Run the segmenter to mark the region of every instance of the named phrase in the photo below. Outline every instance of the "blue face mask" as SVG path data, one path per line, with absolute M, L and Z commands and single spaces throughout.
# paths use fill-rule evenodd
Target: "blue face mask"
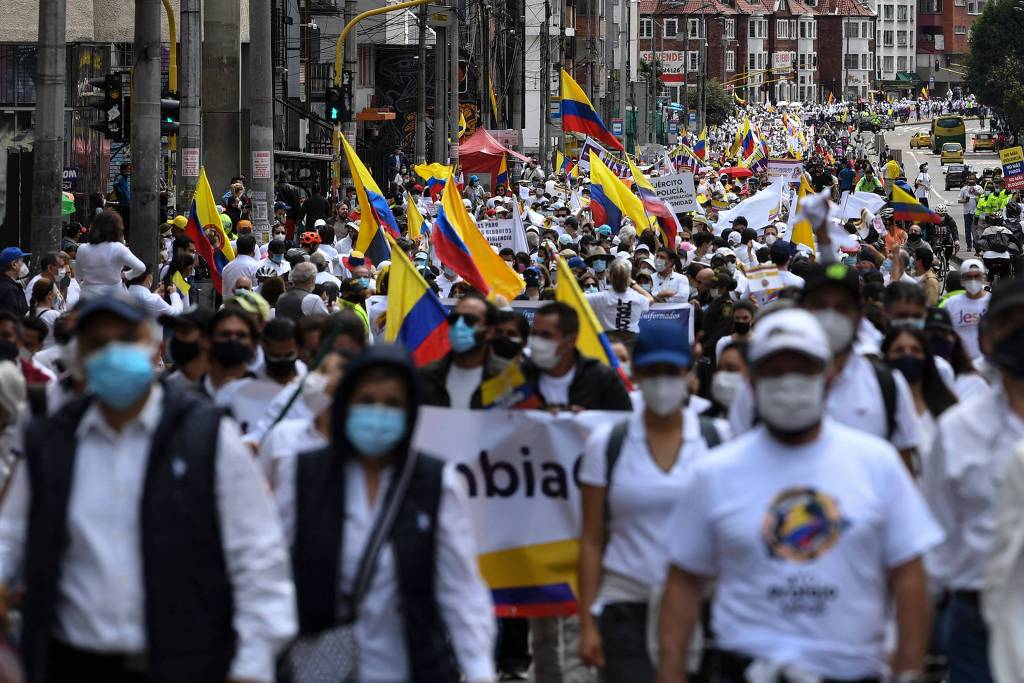
M 268 257 L 273 263 L 277 264 L 281 264 L 283 262 L 284 254 L 273 254 Z
M 361 287 L 365 289 L 369 287 L 370 283 L 370 281 L 368 277 L 359 277 L 358 280 Z
M 891 271 L 892 268 L 892 264 L 891 259 L 885 259 L 882 265 L 882 269 L 886 271 Z
M 89 356 L 84 363 L 88 379 L 88 387 L 104 404 L 115 409 L 125 409 L 137 401 L 151 385 L 154 373 L 150 350 L 146 345 L 118 342 L 112 342 Z
M 406 431 L 406 413 L 404 409 L 376 404 L 350 405 L 345 425 L 345 435 L 361 456 L 379 457 L 390 453 L 401 440 Z
M 594 262 L 593 267 L 595 273 L 601 273 L 605 271 L 607 265 L 605 260 L 601 259 Z
M 416 259 L 415 262 L 414 262 L 417 268 L 421 268 L 426 266 L 428 262 L 424 259 Z
M 476 333 L 473 327 L 469 326 L 465 321 L 464 317 L 460 316 L 454 325 L 449 328 L 449 337 L 451 346 L 454 353 L 459 354 L 473 350 L 477 345 Z
M 589 286 L 584 289 L 585 293 L 597 293 L 599 292 L 598 287 L 594 285 Z

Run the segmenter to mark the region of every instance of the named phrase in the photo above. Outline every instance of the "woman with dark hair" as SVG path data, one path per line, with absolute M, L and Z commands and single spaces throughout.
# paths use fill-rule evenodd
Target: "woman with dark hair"
M 81 285 L 81 299 L 124 293 L 124 279 L 133 280 L 145 272 L 145 264 L 132 253 L 124 243 L 124 226 L 120 215 L 113 211 L 103 211 L 94 218 L 89 230 L 87 243 L 79 245 L 76 257 L 76 276 Z
M 60 316 L 60 312 L 54 309 L 54 301 L 58 293 L 54 282 L 47 278 L 39 278 L 32 287 L 30 302 L 30 317 L 37 318 L 46 325 L 48 332 L 41 345 L 41 349 L 48 349 L 56 343 L 53 334 L 54 321 Z
M 180 273 L 180 280 L 187 282 L 193 273 L 196 261 L 195 256 L 186 252 L 179 252 L 173 256 L 161 281 L 164 287 L 165 298 L 170 303 L 170 292 L 177 292 L 180 297 L 183 311 L 190 307 L 190 291 L 182 291 L 180 284 L 175 282 L 175 275 Z
M 471 683 L 495 680 L 493 656 L 495 631 L 492 602 L 478 572 L 471 521 L 454 467 L 411 448 L 419 407 L 418 375 L 406 350 L 395 345 L 371 346 L 348 363 L 332 401 L 330 446 L 298 456 L 293 475 L 284 472 L 278 487 L 294 486 L 294 510 L 281 509 L 284 531 L 291 540 L 300 629 L 299 639 L 285 658 L 279 680 L 294 681 L 322 666 L 336 674 L 331 680 L 361 680 L 378 682 L 455 683 L 461 679 Z M 346 676 L 342 670 L 347 662 L 316 646 L 316 640 L 342 639 L 343 634 L 351 636 L 358 654 L 357 670 Z
M 956 396 L 943 380 L 936 367 L 931 347 L 923 331 L 903 324 L 892 327 L 883 341 L 881 348 L 884 359 L 903 374 L 911 390 L 916 410 L 920 418 L 921 430 L 918 452 L 924 454 L 929 453 L 936 434 L 937 420 L 942 413 L 957 402 Z
M 959 400 L 963 402 L 974 395 L 989 391 L 989 386 L 985 379 L 980 375 L 968 356 L 960 336 L 955 332 L 950 314 L 945 308 L 933 307 L 928 309 L 925 319 L 925 334 L 929 342 L 930 349 L 935 356 L 945 359 L 952 367 L 955 377 L 953 388 Z

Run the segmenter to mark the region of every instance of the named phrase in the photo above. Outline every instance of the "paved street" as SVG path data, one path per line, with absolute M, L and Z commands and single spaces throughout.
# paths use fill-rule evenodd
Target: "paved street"
M 885 139 L 890 148 L 902 150 L 904 167 L 907 175 L 908 181 L 912 182 L 916 176 L 919 164 L 928 162 L 933 186 L 931 191 L 930 204 L 934 207 L 943 202 L 950 206 L 952 215 L 956 218 L 961 233 L 961 244 L 965 244 L 963 237 L 963 210 L 958 202 L 959 188 L 945 191 L 944 170 L 939 164 L 939 156 L 926 149 L 910 149 L 910 139 L 915 133 L 930 131 L 930 122 L 924 120 L 918 124 L 898 126 L 895 131 L 886 131 Z M 974 134 L 982 130 L 977 119 L 969 119 L 967 123 L 967 143 L 965 157 L 965 163 L 979 174 L 985 169 L 999 167 L 999 158 L 997 152 L 980 152 L 976 153 L 971 151 L 971 140 Z M 961 251 L 962 257 L 969 252 Z M 985 131 L 988 132 L 987 121 Z

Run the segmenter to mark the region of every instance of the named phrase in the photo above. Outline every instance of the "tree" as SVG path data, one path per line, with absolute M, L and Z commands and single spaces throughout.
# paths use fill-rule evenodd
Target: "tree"
M 735 108 L 734 99 L 731 93 L 727 91 L 717 79 L 707 79 L 705 83 L 706 119 L 707 124 L 717 126 L 723 123 L 734 114 Z M 691 109 L 697 109 L 697 88 L 691 88 L 689 94 L 689 105 Z
M 1024 4 L 1019 0 L 992 0 L 986 4 L 982 14 L 974 23 L 971 31 L 967 81 L 970 88 L 981 103 L 996 110 L 1015 132 L 1024 129 L 1024 86 L 1021 82 L 1021 75 L 1024 71 Z

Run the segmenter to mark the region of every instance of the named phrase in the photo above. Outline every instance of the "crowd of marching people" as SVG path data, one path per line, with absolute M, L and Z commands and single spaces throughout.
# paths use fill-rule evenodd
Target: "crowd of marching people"
M 1020 198 L 998 176 L 970 178 L 957 209 L 929 206 L 927 164 L 912 170 L 866 141 L 835 104 L 802 114 L 750 109 L 706 136 L 693 170 L 698 209 L 665 223 L 598 222 L 585 172 L 527 162 L 512 186 L 485 187 L 475 175 L 444 182 L 414 169 L 389 194 L 399 233 L 388 258 L 373 260 L 360 237 L 371 222 L 354 186 L 333 201 L 280 179 L 269 242 L 256 240 L 242 177 L 221 197 L 222 225 L 195 226 L 181 215 L 162 225 L 161 263 L 147 265 L 127 248 L 120 214 L 103 210 L 87 227 L 69 224 L 60 251 L 33 256 L 10 246 L 0 252 L 0 597 L 8 640 L 0 652 L 0 680 L 60 683 L 398 681 L 678 682 L 1024 682 L 1024 550 L 1024 279 L 1013 278 L 1021 245 Z M 588 437 L 579 466 L 577 615 L 498 620 L 477 564 L 473 514 L 452 464 L 414 447 L 414 435 L 425 405 L 465 411 L 505 407 L 492 380 L 516 377 L 516 407 L 565 415 L 606 410 L 609 418 Z M 433 247 L 440 214 L 456 208 L 475 224 L 511 218 L 521 240 L 493 250 L 522 283 L 518 297 L 489 296 Z M 441 358 L 417 365 L 407 348 L 385 342 L 382 300 L 405 259 L 447 307 Z M 746 132 L 804 165 L 768 213 L 744 209 L 775 180 L 741 151 Z M 584 356 L 577 343 L 592 318 L 608 343 L 608 357 Z M 640 165 L 652 175 L 680 171 L 670 154 Z M 688 310 L 693 329 L 649 313 L 674 307 Z M 202 285 L 213 270 L 221 288 L 212 298 Z M 852 198 L 860 202 L 853 216 L 840 210 Z M 566 287 L 586 304 L 567 304 Z

